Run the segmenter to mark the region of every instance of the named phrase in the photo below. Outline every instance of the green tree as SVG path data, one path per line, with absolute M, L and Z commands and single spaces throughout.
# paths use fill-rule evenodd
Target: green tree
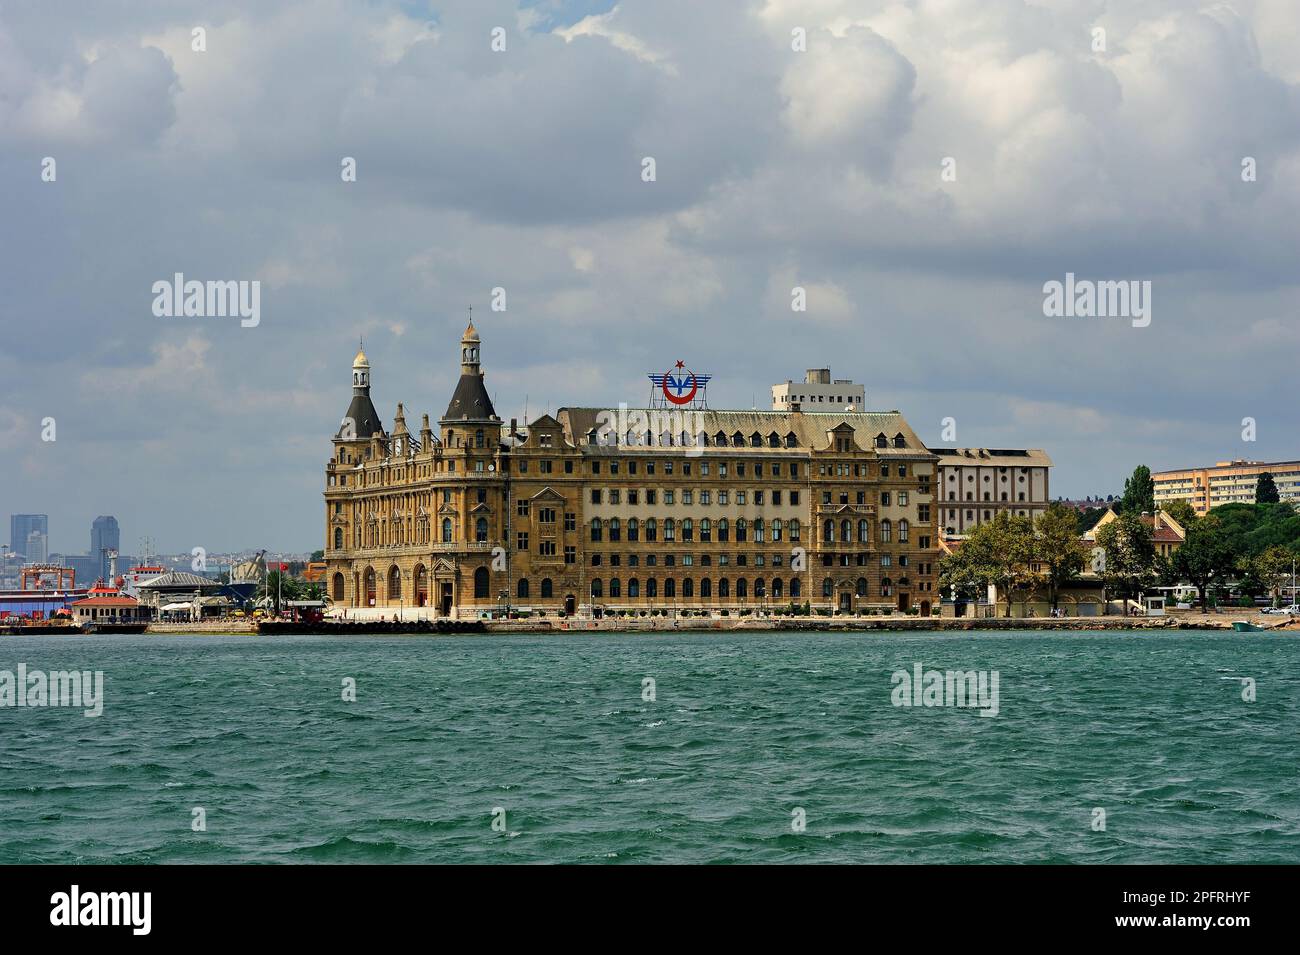
M 1046 567 L 1045 579 L 1048 586 L 1050 603 L 1053 610 L 1057 610 L 1060 587 L 1080 573 L 1087 562 L 1088 548 L 1080 539 L 1078 528 L 1077 514 L 1059 503 L 1051 504 L 1035 524 L 1037 535 L 1034 545 L 1036 559 Z
M 1014 592 L 1034 579 L 1030 567 L 1034 552 L 1035 540 L 1032 520 L 1025 517 L 1014 517 L 1005 512 L 999 512 L 994 519 L 979 524 L 956 553 L 940 563 L 940 586 L 965 588 L 974 585 L 994 585 L 1007 600 L 1005 616 L 1010 617 Z
M 1137 512 L 1126 512 L 1099 528 L 1096 536 L 1097 544 L 1104 550 L 1104 562 L 1099 571 L 1108 593 L 1113 592 L 1124 598 L 1135 597 L 1155 580 L 1157 572 L 1157 557 L 1152 535 L 1152 529 L 1141 521 Z
M 321 562 L 324 558 L 324 550 L 316 550 L 311 553 L 310 561 L 315 562 Z
M 1185 530 L 1189 529 L 1198 520 L 1198 516 L 1192 504 L 1184 499 L 1173 499 L 1162 504 L 1162 511 L 1173 519 Z
M 1271 473 L 1265 471 L 1260 474 L 1257 480 L 1255 492 L 1255 504 L 1275 504 L 1280 502 L 1280 496 Z
M 1155 508 L 1154 495 L 1154 484 L 1150 470 L 1146 465 L 1139 465 L 1125 482 L 1124 492 L 1118 510 L 1123 513 L 1140 514 L 1144 512 L 1153 513 Z
M 1218 516 L 1211 514 L 1200 520 L 1188 530 L 1186 539 L 1173 554 L 1172 567 L 1179 576 L 1197 588 L 1202 613 L 1207 610 L 1208 588 L 1212 578 L 1217 577 L 1221 581 L 1235 569 L 1237 553 Z
M 1290 577 L 1294 558 L 1292 553 L 1280 545 L 1272 545 L 1259 554 L 1244 558 L 1242 562 L 1242 571 L 1258 582 L 1258 589 L 1268 593 L 1273 599 L 1273 606 L 1277 605 L 1283 584 Z

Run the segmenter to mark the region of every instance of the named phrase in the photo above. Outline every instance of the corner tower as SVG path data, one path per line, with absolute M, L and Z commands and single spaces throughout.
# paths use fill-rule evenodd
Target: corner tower
M 341 441 L 366 441 L 376 434 L 382 435 L 384 431 L 382 423 L 370 397 L 370 364 L 363 350 L 360 346 L 352 366 L 353 397 L 335 438 Z
M 446 426 L 466 423 L 491 423 L 499 421 L 484 383 L 480 357 L 481 341 L 471 319 L 461 339 L 461 375 L 446 412 L 440 423 Z

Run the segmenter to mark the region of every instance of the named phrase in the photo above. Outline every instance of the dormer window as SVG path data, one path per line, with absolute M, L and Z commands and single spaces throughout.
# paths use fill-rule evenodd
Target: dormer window
M 888 448 L 888 439 L 884 433 L 879 433 L 875 438 L 875 446 L 878 448 Z
M 907 446 L 905 437 L 900 433 L 895 435 L 893 442 L 895 448 L 904 448 Z

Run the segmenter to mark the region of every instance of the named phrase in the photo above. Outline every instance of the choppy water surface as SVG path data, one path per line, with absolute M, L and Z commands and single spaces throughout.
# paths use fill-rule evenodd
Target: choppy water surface
M 1293 636 L 1140 633 L 648 635 L 284 638 L 182 636 L 0 638 L 0 668 L 104 670 L 104 715 L 86 719 L 80 709 L 0 708 L 0 862 L 1259 862 L 1300 863 L 1300 641 Z M 924 668 L 999 671 L 999 714 L 991 719 L 971 709 L 893 706 L 891 672 Z M 1256 702 L 1242 701 L 1242 676 L 1256 680 Z M 356 679 L 357 702 L 341 700 L 344 678 Z M 193 808 L 206 811 L 207 832 L 192 832 Z M 1106 831 L 1092 830 L 1095 807 L 1106 810 Z M 495 808 L 505 809 L 505 832 L 492 829 Z M 798 808 L 806 813 L 806 832 L 791 829 Z M 644 679 L 654 679 L 655 701 L 643 701 Z

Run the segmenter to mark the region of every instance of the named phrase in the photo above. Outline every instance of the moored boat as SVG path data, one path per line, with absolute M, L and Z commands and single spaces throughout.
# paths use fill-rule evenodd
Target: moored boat
M 1238 632 L 1263 632 L 1266 628 L 1261 627 L 1248 621 L 1241 620 L 1239 621 L 1234 621 L 1232 625 L 1234 630 Z

